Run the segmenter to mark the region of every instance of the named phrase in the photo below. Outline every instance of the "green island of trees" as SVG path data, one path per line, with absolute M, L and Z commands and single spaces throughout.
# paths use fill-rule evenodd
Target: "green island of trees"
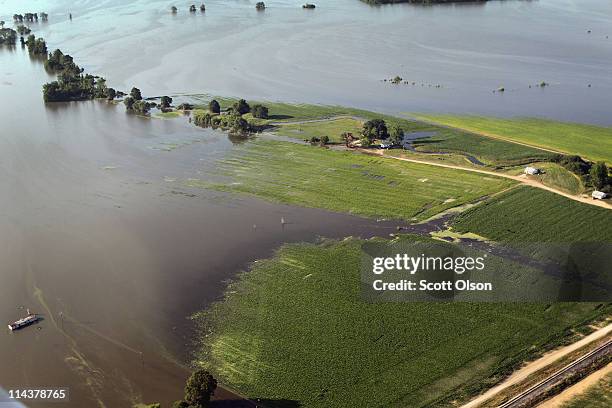
M 30 54 L 35 55 L 42 55 L 46 56 L 47 52 L 47 48 L 45 40 L 42 38 L 36 38 L 34 35 L 30 34 L 25 42 L 25 46 L 26 45 Z
M 16 31 L 10 28 L 0 28 L 0 45 L 15 45 L 16 43 L 17 35 Z
M 61 50 L 57 49 L 48 55 L 44 65 L 48 71 L 57 74 L 57 80 L 43 85 L 43 97 L 46 102 L 85 100 L 96 98 L 105 98 L 113 101 L 117 94 L 113 88 L 108 88 L 104 78 L 84 73 L 83 69 L 78 66 L 70 55 L 64 54 Z

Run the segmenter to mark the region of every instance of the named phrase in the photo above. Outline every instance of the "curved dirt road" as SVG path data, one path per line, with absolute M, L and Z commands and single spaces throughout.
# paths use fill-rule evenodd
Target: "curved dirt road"
M 368 154 L 373 154 L 393 159 L 415 163 L 466 171 L 478 173 L 515 180 L 516 181 L 527 185 L 554 193 L 579 202 L 608 209 L 612 209 L 612 205 L 602 200 L 595 200 L 586 197 L 573 195 L 545 185 L 524 175 L 525 174 L 517 176 L 508 174 L 500 173 L 489 170 L 470 168 L 450 164 L 438 163 L 422 160 L 385 155 L 383 149 L 373 150 L 358 149 L 362 152 Z

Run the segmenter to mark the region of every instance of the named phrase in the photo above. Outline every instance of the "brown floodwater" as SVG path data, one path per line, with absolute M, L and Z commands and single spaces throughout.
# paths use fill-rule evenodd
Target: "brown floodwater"
M 139 401 L 166 403 L 179 398 L 188 372 L 185 367 L 190 357 L 192 327 L 187 317 L 221 296 L 227 281 L 254 260 L 269 256 L 283 242 L 314 241 L 320 236 L 330 237 L 386 235 L 394 230 L 395 222 L 379 222 L 341 214 L 274 204 L 251 198 L 185 187 L 187 178 L 207 179 L 215 169 L 215 161 L 231 151 L 234 145 L 224 133 L 196 128 L 185 120 L 148 119 L 126 114 L 123 107 L 95 101 L 48 105 L 42 103 L 41 84 L 49 79 L 42 66 L 19 47 L 0 50 L 0 203 L 0 319 L 3 325 L 24 315 L 26 307 L 44 316 L 42 322 L 12 334 L 7 328 L 0 332 L 0 384 L 4 390 L 29 387 L 70 387 L 70 402 L 53 406 L 88 407 L 127 407 Z

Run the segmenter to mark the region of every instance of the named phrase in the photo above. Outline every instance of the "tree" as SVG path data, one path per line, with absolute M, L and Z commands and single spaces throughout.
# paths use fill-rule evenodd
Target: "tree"
M 196 11 L 196 7 L 195 5 L 191 5 L 189 9 L 190 12 L 195 13 Z
M 387 127 L 383 119 L 373 119 L 364 123 L 362 131 L 362 136 L 369 141 L 369 145 L 376 139 L 383 140 L 387 139 L 389 136 Z
M 244 114 L 249 113 L 251 109 L 249 105 L 246 100 L 242 99 L 238 100 L 235 104 L 234 102 L 233 108 L 234 112 L 236 112 L 240 115 Z
M 134 102 L 132 107 L 133 111 L 138 112 L 136 113 L 147 114 L 151 108 L 151 104 L 143 100 L 138 100 Z
M 106 80 L 103 78 L 99 78 L 96 82 L 96 87 L 94 93 L 94 97 L 97 98 L 104 98 L 108 97 L 108 89 L 106 85 Z
M 608 170 L 607 166 L 605 162 L 597 162 L 591 167 L 590 172 L 591 181 L 593 185 L 596 189 L 600 190 L 606 187 L 610 182 L 608 174 Z
M 17 37 L 17 35 L 16 31 L 9 28 L 0 28 L 0 45 L 5 44 L 11 45 L 15 45 Z
M 329 142 L 329 137 L 326 135 L 325 135 L 321 137 L 320 142 L 322 146 L 324 146 L 328 144 Z
M 134 98 L 132 96 L 128 96 L 124 98 L 123 102 L 126 107 L 126 110 L 132 110 L 135 102 Z
M 205 4 L 202 3 L 200 6 L 200 10 L 201 12 L 205 12 L 206 9 Z
M 217 381 L 208 371 L 200 369 L 194 372 L 186 382 L 184 400 L 189 404 L 198 407 L 208 407 L 211 397 L 214 393 L 217 387 Z
M 111 87 L 107 88 L 107 99 L 110 101 L 114 100 L 116 97 L 116 90 L 113 88 L 109 88 Z
M 264 2 L 257 2 L 256 5 L 256 9 L 259 10 L 264 10 L 266 7 Z
M 401 145 L 403 141 L 404 135 L 404 131 L 401 127 L 397 125 L 392 125 L 389 133 L 391 141 L 391 142 L 397 145 Z
M 135 101 L 142 100 L 142 98 L 141 92 L 138 88 L 134 87 L 133 87 L 130 92 L 130 95 Z
M 0 28 L 4 28 L 5 22 L 6 21 L 0 20 Z
M 167 96 L 162 96 L 160 102 L 160 107 L 164 109 L 167 108 L 169 108 L 172 103 L 173 99 L 171 97 Z
M 263 119 L 267 119 L 268 117 L 268 109 L 267 107 L 260 104 L 255 104 L 251 109 L 251 110 L 253 117 Z
M 209 102 L 209 111 L 212 113 L 219 114 L 221 109 L 220 106 L 220 104 L 214 99 Z
M 176 14 L 178 10 L 176 6 L 172 6 L 171 8 L 171 12 L 174 14 Z
M 191 407 L 190 404 L 185 401 L 181 400 L 180 401 L 176 401 L 172 404 L 171 408 L 189 408 Z

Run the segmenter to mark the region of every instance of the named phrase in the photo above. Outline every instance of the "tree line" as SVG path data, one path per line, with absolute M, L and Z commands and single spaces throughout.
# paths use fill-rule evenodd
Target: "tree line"
M 235 134 L 246 134 L 250 132 L 258 130 L 257 126 L 248 122 L 243 116 L 250 113 L 253 118 L 262 119 L 267 119 L 269 115 L 268 107 L 258 104 L 251 106 L 244 98 L 237 101 L 222 114 L 220 105 L 218 101 L 214 99 L 209 102 L 207 111 L 201 112 L 196 112 L 194 116 L 194 122 L 197 126 L 217 128 L 230 131 Z
M 102 77 L 92 75 L 84 72 L 84 70 L 75 63 L 72 56 L 64 54 L 61 50 L 57 49 L 48 54 L 44 66 L 47 71 L 57 74 L 57 80 L 47 83 L 43 85 L 43 97 L 46 102 L 85 100 L 96 98 L 105 98 L 112 100 L 117 96 L 117 92 L 112 88 L 107 87 L 106 80 Z

